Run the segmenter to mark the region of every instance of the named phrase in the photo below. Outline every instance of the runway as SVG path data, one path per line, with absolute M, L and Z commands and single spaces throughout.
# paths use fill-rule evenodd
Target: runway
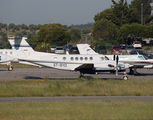
M 153 96 L 82 96 L 84 97 L 80 96 L 78 97 L 14 97 L 0 98 L 0 102 L 24 102 L 28 101 L 33 102 L 31 101 L 42 102 L 56 102 L 71 101 L 99 101 L 114 100 L 129 100 L 144 101 L 153 101 Z
M 7 68 L 0 68 L 0 81 L 20 80 L 36 79 L 37 81 L 38 79 L 45 80 L 43 79 L 51 80 L 55 80 L 59 79 L 64 80 L 72 80 L 76 78 L 79 78 L 79 72 L 73 72 L 60 70 L 49 68 L 43 68 L 39 69 L 35 68 L 14 68 L 14 71 L 8 71 Z M 137 70 L 139 74 L 134 76 L 135 75 L 130 75 L 128 74 L 128 78 L 131 80 L 135 79 L 138 80 L 143 80 L 152 79 L 153 77 L 153 69 L 148 70 L 146 69 L 137 69 Z M 122 79 L 124 75 L 123 73 L 119 73 L 119 75 L 117 76 L 114 74 L 107 72 L 103 72 L 105 73 L 99 73 L 98 75 L 92 74 L 85 74 L 85 77 L 90 78 L 98 78 L 106 80 L 110 79 L 121 80 L 123 80 Z M 127 73 L 128 73 L 128 69 L 127 68 Z

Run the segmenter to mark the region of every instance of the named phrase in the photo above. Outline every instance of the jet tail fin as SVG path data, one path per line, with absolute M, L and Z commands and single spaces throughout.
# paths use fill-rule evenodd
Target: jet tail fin
M 8 38 L 13 50 L 17 50 L 15 51 L 18 52 L 19 55 L 22 56 L 28 57 L 30 55 L 35 55 L 35 52 L 32 47 L 28 44 L 26 40 L 28 38 L 24 37 L 10 37 Z
M 82 54 L 99 54 L 95 52 L 90 46 L 91 45 L 85 44 L 77 44 L 78 49 L 81 55 Z

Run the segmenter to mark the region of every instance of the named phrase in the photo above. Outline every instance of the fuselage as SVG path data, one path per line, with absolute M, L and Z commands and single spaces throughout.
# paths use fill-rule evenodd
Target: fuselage
M 45 66 L 58 69 L 67 70 L 74 70 L 80 66 L 84 64 L 92 64 L 94 65 L 94 69 L 98 71 L 103 70 L 114 70 L 115 65 L 116 67 L 116 62 L 108 59 L 106 56 L 102 55 L 57 55 L 57 54 L 55 55 L 45 56 L 41 57 L 43 56 L 35 57 L 30 57 L 23 59 L 24 58 L 19 58 L 19 62 L 22 63 L 30 62 L 31 63 L 43 66 Z M 118 63 L 123 65 L 122 66 L 124 69 L 124 64 L 122 63 Z M 113 67 L 111 67 L 107 65 L 111 65 Z
M 122 62 L 126 64 L 129 64 L 129 67 L 144 68 L 153 68 L 153 59 L 149 59 L 146 57 L 142 55 L 119 55 L 119 62 Z M 112 60 L 113 60 L 113 55 L 107 55 L 108 58 Z

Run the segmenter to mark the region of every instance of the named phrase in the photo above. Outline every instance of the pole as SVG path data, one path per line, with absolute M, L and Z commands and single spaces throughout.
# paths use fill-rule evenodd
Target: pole
M 141 4 L 141 23 L 143 26 L 143 4 Z
M 6 12 L 7 10 L 7 37 L 9 37 L 9 25 L 8 20 L 9 22 L 8 17 L 8 12 L 9 10 L 7 8 Z

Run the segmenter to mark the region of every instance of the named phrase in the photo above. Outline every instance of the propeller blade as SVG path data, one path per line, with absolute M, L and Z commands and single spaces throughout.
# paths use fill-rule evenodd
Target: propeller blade
M 118 76 L 118 62 L 119 58 L 117 54 L 116 61 L 116 76 Z
M 116 60 L 118 66 L 118 61 L 119 59 L 118 54 Z
M 115 62 L 115 56 L 114 54 L 113 59 Z

